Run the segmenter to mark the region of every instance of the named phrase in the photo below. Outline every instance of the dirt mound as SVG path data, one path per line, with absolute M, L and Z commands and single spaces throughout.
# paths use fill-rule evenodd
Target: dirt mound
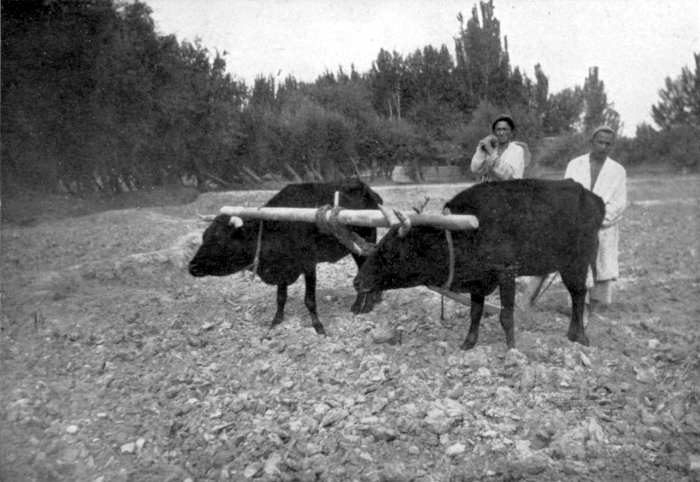
M 2 223 L 11 225 L 28 226 L 59 219 L 83 216 L 104 211 L 134 208 L 148 208 L 188 204 L 196 200 L 200 192 L 193 188 L 177 185 L 165 187 L 157 187 L 113 195 L 107 195 L 102 193 L 62 194 L 34 190 L 15 186 L 2 192 L 2 208 L 0 212 Z

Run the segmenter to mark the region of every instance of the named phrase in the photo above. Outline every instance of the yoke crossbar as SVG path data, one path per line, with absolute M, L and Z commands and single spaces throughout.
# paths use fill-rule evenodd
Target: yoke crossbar
M 225 206 L 220 209 L 221 214 L 238 217 L 242 219 L 258 219 L 272 221 L 316 222 L 317 209 L 309 208 L 265 207 L 256 208 L 236 206 Z M 479 225 L 477 218 L 472 215 L 444 214 L 432 213 L 417 213 L 413 211 L 401 211 L 403 215 L 410 220 L 411 226 L 430 226 L 455 231 L 473 229 L 477 229 Z M 390 227 L 391 224 L 380 210 L 365 210 L 343 209 L 337 215 L 337 222 L 348 225 L 371 227 Z M 331 214 L 329 210 L 326 214 L 326 220 L 330 221 Z

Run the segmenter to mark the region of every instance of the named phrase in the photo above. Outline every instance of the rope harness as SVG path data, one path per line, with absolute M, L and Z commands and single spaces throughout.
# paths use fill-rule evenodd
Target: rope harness
M 344 209 L 338 206 L 334 207 L 326 205 L 317 209 L 315 216 L 316 224 L 321 233 L 333 235 L 340 243 L 353 253 L 360 255 L 366 255 L 372 252 L 376 247 L 371 243 L 367 241 L 344 225 L 337 220 L 338 214 Z M 252 282 L 257 274 L 260 262 L 263 228 L 264 221 L 260 220 L 255 254 L 253 263 L 245 269 L 252 271 L 251 280 Z M 330 210 L 330 215 L 327 220 L 327 214 Z
M 455 258 L 454 245 L 451 231 L 446 229 L 445 230 L 445 235 L 448 246 L 448 253 L 449 261 L 448 276 L 446 281 L 441 287 L 442 290 L 449 291 L 454 278 Z M 444 305 L 444 294 L 441 293 L 441 320 L 444 320 L 444 314 L 445 310 Z M 444 208 L 443 213 L 448 215 L 451 214 L 449 208 Z
M 449 266 L 448 277 L 446 281 L 442 286 L 442 288 L 449 291 L 454 278 L 455 258 L 454 245 L 451 231 L 445 228 L 445 234 L 448 246 L 449 260 Z M 450 209 L 446 207 L 443 211 L 443 214 L 447 215 L 451 214 Z
M 454 275 L 455 255 L 454 250 L 454 246 L 451 231 L 446 229 L 445 234 L 448 246 L 449 260 L 448 278 L 445 282 L 440 288 L 446 291 L 450 291 L 451 285 L 453 281 Z M 445 295 L 441 293 L 441 320 L 444 320 L 444 297 Z
M 252 273 L 250 281 L 253 282 L 257 273 L 260 261 L 261 244 L 263 229 L 263 222 L 261 219 L 259 226 L 255 256 L 252 264 L 245 268 L 245 270 L 251 269 Z
M 316 224 L 320 232 L 324 234 L 331 234 L 344 246 L 353 253 L 360 255 L 366 255 L 374 251 L 375 247 L 373 244 L 368 242 L 356 233 L 352 231 L 345 225 L 337 221 L 339 213 L 344 209 L 339 206 L 333 207 L 328 204 L 317 209 L 315 216 Z M 330 216 L 326 215 L 330 210 Z

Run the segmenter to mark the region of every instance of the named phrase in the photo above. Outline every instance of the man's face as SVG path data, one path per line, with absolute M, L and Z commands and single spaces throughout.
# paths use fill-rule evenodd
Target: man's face
M 499 144 L 503 144 L 509 142 L 512 137 L 512 130 L 509 124 L 505 121 L 499 121 L 496 125 L 494 129 L 494 133 L 498 140 Z
M 605 160 L 608 156 L 614 143 L 614 135 L 611 133 L 603 131 L 596 133 L 591 142 L 592 147 L 591 156 L 596 160 L 601 161 Z

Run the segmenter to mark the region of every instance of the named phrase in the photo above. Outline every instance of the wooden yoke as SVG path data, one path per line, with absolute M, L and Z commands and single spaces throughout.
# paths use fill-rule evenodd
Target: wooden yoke
M 317 209 L 309 208 L 264 207 L 256 208 L 236 206 L 225 206 L 220 209 L 221 214 L 239 217 L 243 219 L 258 219 L 272 221 L 310 222 L 316 222 Z M 456 230 L 476 229 L 479 225 L 477 218 L 471 215 L 458 215 L 452 214 L 446 215 L 435 213 L 417 213 L 413 211 L 403 211 L 402 214 L 409 219 L 412 226 L 430 226 L 443 229 Z M 390 223 L 380 210 L 360 210 L 344 209 L 338 213 L 337 220 L 341 224 L 370 227 L 390 227 Z M 330 211 L 325 216 L 330 219 Z

